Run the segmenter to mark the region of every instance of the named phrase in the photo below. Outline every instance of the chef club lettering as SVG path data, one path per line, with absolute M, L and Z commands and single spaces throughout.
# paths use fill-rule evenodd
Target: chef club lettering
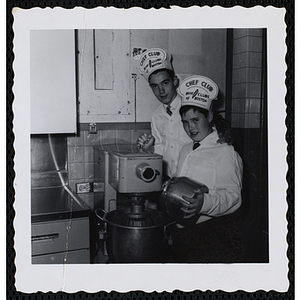
M 210 84 L 204 81 L 202 81 L 200 85 L 204 88 L 206 89 L 210 92 L 212 92 L 214 89 Z M 190 87 L 192 86 L 199 85 L 199 80 L 192 80 L 186 83 L 186 87 Z
M 147 69 L 151 69 L 150 70 L 155 67 L 163 65 L 162 64 L 162 60 L 159 58 L 154 60 L 149 60 L 147 64 L 145 65 L 143 69 L 145 71 L 143 72 L 148 72 Z
M 150 67 L 154 67 L 156 64 L 161 63 L 162 59 L 160 56 L 164 56 L 162 55 L 164 54 L 158 51 L 153 51 L 155 52 L 150 52 L 144 55 L 144 57 L 142 58 L 140 62 L 140 66 L 144 66 L 143 65 L 147 59 L 149 59 L 149 63 L 148 63 Z M 156 58 L 152 61 L 148 58 L 150 58 L 152 57 Z
M 199 89 L 197 89 L 197 90 L 189 92 L 186 92 L 186 97 L 185 95 L 186 100 L 189 100 L 190 98 L 194 100 L 201 101 L 199 102 L 207 103 L 208 98 L 209 100 L 209 96 L 208 94 L 204 94 L 199 92 Z
M 204 98 L 208 99 L 211 97 L 207 94 L 199 92 L 199 89 L 194 90 L 196 91 L 187 91 L 185 95 L 187 100 L 191 98 L 197 100 L 202 100 L 199 98 Z M 205 101 L 206 103 L 206 100 Z
M 149 67 L 152 68 L 153 68 L 158 65 L 161 65 L 162 63 L 160 58 L 153 60 L 149 60 Z

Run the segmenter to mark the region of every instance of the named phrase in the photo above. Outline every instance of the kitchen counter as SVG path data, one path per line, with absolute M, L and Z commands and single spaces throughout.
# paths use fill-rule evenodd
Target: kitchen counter
M 42 188 L 33 188 L 31 191 L 31 226 L 32 264 L 57 264 L 70 263 L 74 264 L 83 263 L 90 263 L 90 220 L 91 210 L 86 206 L 82 200 L 75 195 L 78 200 L 74 200 L 63 187 L 46 187 Z
M 71 198 L 71 197 L 63 187 L 53 187 L 49 188 L 41 188 L 31 189 L 31 221 L 32 223 L 48 221 L 75 218 L 85 217 L 90 216 L 91 210 L 87 207 L 81 199 L 77 202 Z M 81 200 L 83 204 L 78 204 Z

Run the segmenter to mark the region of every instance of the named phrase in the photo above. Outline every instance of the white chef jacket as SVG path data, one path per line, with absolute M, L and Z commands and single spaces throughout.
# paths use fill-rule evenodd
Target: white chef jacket
M 204 184 L 208 187 L 210 193 L 204 194 L 204 201 L 197 224 L 208 220 L 212 217 L 216 217 L 232 213 L 240 207 L 241 203 L 242 174 L 243 170 L 243 165 L 240 157 L 233 147 L 226 144 L 220 144 L 216 142 L 219 138 L 216 129 L 213 128 L 213 132 L 200 142 L 200 146 L 193 151 L 193 142 L 192 140 L 184 145 L 179 155 L 179 160 L 177 168 L 176 176 L 185 176 Z
M 162 155 L 164 160 L 167 165 L 167 175 L 170 176 L 176 172 L 177 165 L 179 153 L 182 147 L 186 142 L 190 141 L 190 139 L 184 130 L 179 112 L 181 105 L 181 98 L 178 94 L 172 102 L 170 108 L 172 112 L 171 117 L 166 111 L 166 105 L 162 104 L 157 107 L 152 116 L 151 127 L 151 132 L 155 139 L 155 153 Z

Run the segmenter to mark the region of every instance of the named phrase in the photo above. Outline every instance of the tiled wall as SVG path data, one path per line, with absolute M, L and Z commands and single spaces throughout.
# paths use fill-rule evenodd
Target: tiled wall
M 104 163 L 99 165 L 101 170 L 97 173 L 97 178 L 94 178 L 94 146 L 99 146 L 107 144 L 135 144 L 140 135 L 145 132 L 150 134 L 150 128 L 136 129 L 121 129 L 125 125 L 120 123 L 119 128 L 111 130 L 101 129 L 94 134 L 89 133 L 89 130 L 80 130 L 78 134 L 67 138 L 68 156 L 69 186 L 76 192 L 76 184 L 86 182 L 104 182 Z M 79 194 L 80 198 L 85 201 L 88 206 L 92 209 L 99 207 L 99 202 L 101 202 L 101 194 L 97 193 L 97 198 L 94 193 L 85 193 L 83 194 Z
M 262 88 L 262 29 L 238 29 L 233 31 L 233 57 L 232 80 L 232 110 L 231 123 L 233 128 L 260 128 L 260 120 Z
M 232 128 L 231 133 L 235 142 L 234 145 L 243 160 L 243 200 L 241 209 L 243 220 L 241 228 L 242 232 L 242 242 L 244 246 L 244 262 L 268 262 L 268 184 L 267 131 L 265 127 L 267 122 L 265 90 L 264 92 L 266 76 L 263 65 L 264 57 L 263 41 L 264 37 L 263 29 L 234 29 L 233 33 L 232 90 L 231 121 Z

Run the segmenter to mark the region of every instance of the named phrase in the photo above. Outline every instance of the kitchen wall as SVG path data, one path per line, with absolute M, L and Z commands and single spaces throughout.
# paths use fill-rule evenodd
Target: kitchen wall
M 67 149 L 66 136 L 62 135 L 31 135 L 31 188 L 43 188 L 62 187 L 66 183 L 68 179 L 67 168 Z
M 224 104 L 224 96 L 226 92 L 226 29 L 176 29 L 166 30 L 77 30 L 78 90 L 78 103 L 79 123 L 128 122 L 150 122 L 152 113 L 159 104 L 152 92 L 147 81 L 138 72 L 138 56 L 136 50 L 158 47 L 168 50 L 173 56 L 173 66 L 177 74 L 182 74 L 181 78 L 189 74 L 198 74 L 210 77 L 218 84 L 220 91 L 220 103 Z
M 136 129 L 133 124 L 126 124 L 114 124 L 109 126 L 103 125 L 103 128 L 98 129 L 96 133 L 89 133 L 89 129 L 88 126 L 82 125 L 78 135 L 70 136 L 67 137 L 68 156 L 69 186 L 76 192 L 76 183 L 93 182 L 100 183 L 100 190 L 104 180 L 104 159 L 99 164 L 95 164 L 94 153 L 94 146 L 101 146 L 107 144 L 135 144 L 138 137 L 145 132 L 150 134 L 150 124 L 140 123 Z M 103 191 L 95 193 L 88 193 L 80 194 L 80 196 L 89 207 L 93 210 L 102 206 L 103 196 Z M 94 167 L 100 168 L 96 171 L 94 169 Z
M 262 87 L 262 70 L 263 66 L 262 61 L 262 37 L 263 29 L 241 29 L 233 31 L 233 52 L 232 75 L 232 109 L 231 122 L 233 128 L 260 128 L 261 116 L 261 101 L 263 100 Z
M 266 65 L 266 46 L 265 41 L 266 35 L 266 31 L 262 29 L 235 29 L 231 31 L 230 38 L 232 42 L 231 46 L 232 64 L 232 80 L 231 85 L 232 95 L 228 100 L 228 106 L 230 113 L 226 115 L 231 118 L 232 130 L 232 135 L 235 141 L 235 147 L 243 159 L 244 166 L 243 187 L 243 202 L 241 210 L 243 214 L 243 221 L 241 225 L 243 232 L 243 241 L 245 252 L 245 257 L 244 261 L 259 262 L 268 262 L 268 182 L 267 127 L 267 108 L 266 85 L 267 80 Z

